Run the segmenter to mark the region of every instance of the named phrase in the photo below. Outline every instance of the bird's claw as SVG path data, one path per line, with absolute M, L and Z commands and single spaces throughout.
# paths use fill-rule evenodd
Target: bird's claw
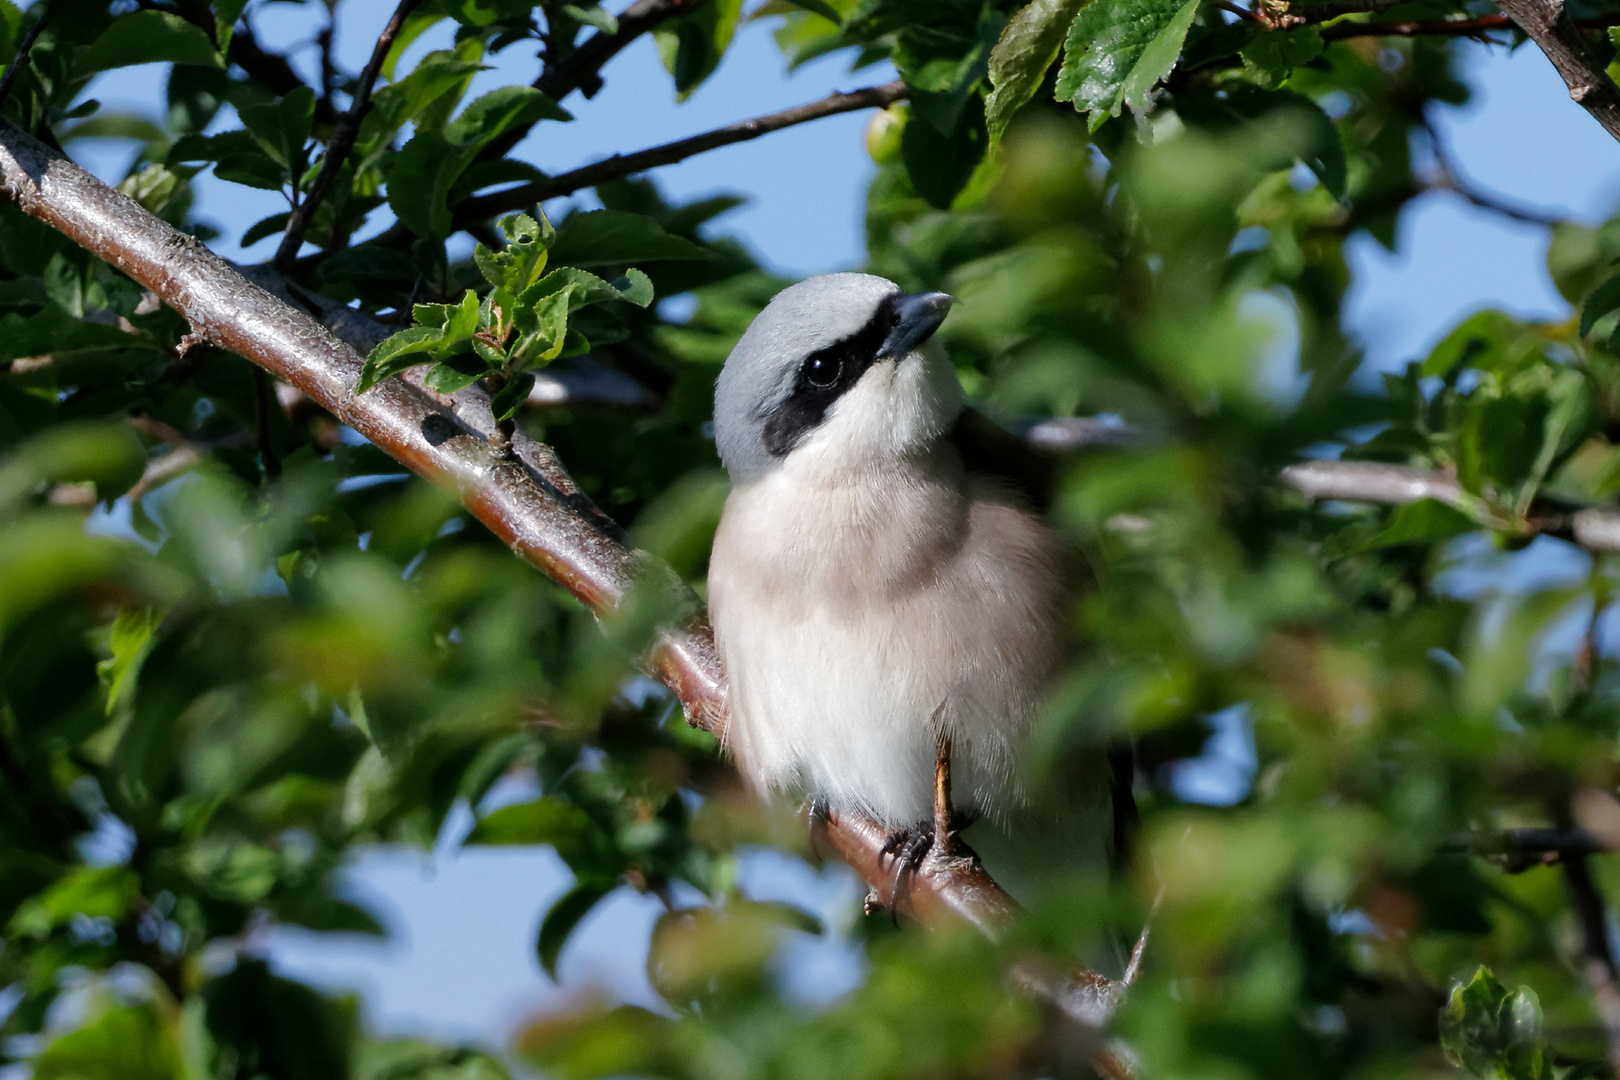
M 894 864 L 894 874 L 891 884 L 892 912 L 918 872 L 930 859 L 973 858 L 975 853 L 959 838 L 959 832 L 976 820 L 977 815 L 952 812 L 949 827 L 941 838 L 932 817 L 890 833 L 880 851 L 880 859 L 891 858 Z

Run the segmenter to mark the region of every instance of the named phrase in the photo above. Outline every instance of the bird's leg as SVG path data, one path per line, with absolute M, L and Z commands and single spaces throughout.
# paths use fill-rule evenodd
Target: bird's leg
M 956 814 L 951 803 L 951 763 L 952 741 L 943 729 L 937 738 L 932 817 L 896 831 L 888 837 L 881 852 L 893 858 L 895 866 L 892 893 L 897 900 L 909 880 L 930 858 L 971 858 L 975 855 L 959 837 L 959 831 L 974 821 L 974 816 Z

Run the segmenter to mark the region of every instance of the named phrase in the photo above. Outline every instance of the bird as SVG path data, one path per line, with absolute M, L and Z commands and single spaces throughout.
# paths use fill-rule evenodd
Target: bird
M 899 873 L 916 869 L 929 848 L 958 840 L 936 835 L 934 782 L 940 747 L 949 746 L 952 809 L 984 867 L 1013 895 L 1037 889 L 1055 866 L 1105 866 L 1115 845 L 1116 794 L 1104 754 L 1084 755 L 1055 793 L 1032 781 L 1029 744 L 1042 701 L 1069 654 L 1067 623 L 1073 590 L 1068 554 L 1025 495 L 957 445 L 970 417 L 955 369 L 934 335 L 955 301 L 943 292 L 908 293 L 885 278 L 858 272 L 810 277 L 779 292 L 744 331 L 717 378 L 712 431 L 731 484 L 712 547 L 707 584 L 710 615 L 728 684 L 726 745 L 752 786 L 764 797 L 798 794 L 830 814 L 861 814 L 884 825 Z

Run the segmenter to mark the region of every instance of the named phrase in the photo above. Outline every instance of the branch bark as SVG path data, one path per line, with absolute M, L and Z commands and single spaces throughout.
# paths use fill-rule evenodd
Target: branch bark
M 519 432 L 507 454 L 490 446 L 494 425 L 481 390 L 442 397 L 395 377 L 362 396 L 353 392 L 364 360 L 340 335 L 359 340 L 374 332 L 363 315 L 313 297 L 263 267 L 254 276 L 279 288 L 292 304 L 252 282 L 193 237 L 181 233 L 8 122 L 0 121 L 0 188 L 22 208 L 149 289 L 188 320 L 197 339 L 238 354 L 294 387 L 417 474 L 457 492 L 464 506 L 519 555 L 557 581 L 600 617 L 611 617 L 637 585 L 671 588 L 669 568 L 628 547 L 619 528 L 578 489 L 551 448 Z M 725 678 L 708 624 L 688 592 L 691 615 L 680 625 L 666 626 L 642 663 L 677 695 L 689 722 L 724 739 L 726 708 Z M 993 935 L 1017 908 L 976 865 L 941 869 L 925 865 L 901 896 L 887 899 L 927 924 L 960 918 Z M 872 820 L 828 817 L 818 835 L 882 892 L 893 877 L 881 852 L 885 830 Z M 1105 989 L 1114 985 L 1092 972 L 1082 980 L 1061 980 L 1049 998 L 1077 1023 L 1094 1028 L 1112 1012 L 1112 998 L 1078 995 L 1078 982 Z M 1071 1010 L 1070 999 L 1106 1001 L 1090 1013 Z M 331 331 L 316 318 L 333 314 Z
M 1467 511 L 1479 508 L 1480 501 L 1463 489 L 1453 476 L 1421 469 L 1373 462 L 1318 460 L 1285 467 L 1280 474 L 1281 481 L 1315 501 L 1339 501 L 1399 505 L 1430 499 Z M 1620 511 L 1598 508 L 1575 508 L 1534 505 L 1526 521 L 1526 532 L 1568 540 L 1590 551 L 1620 551 Z
M 1563 0 L 1497 0 L 1497 6 L 1536 42 L 1563 78 L 1572 98 L 1592 115 L 1616 140 L 1620 140 L 1620 91 L 1591 52 L 1576 26 L 1565 11 Z
M 525 209 L 539 202 L 681 160 L 709 150 L 746 141 L 786 128 L 837 114 L 869 108 L 884 108 L 906 97 L 908 89 L 902 81 L 897 81 L 846 93 L 834 93 L 814 102 L 732 124 L 712 131 L 629 154 L 614 156 L 572 171 L 491 194 L 465 200 L 454 209 L 458 228 L 508 212 Z

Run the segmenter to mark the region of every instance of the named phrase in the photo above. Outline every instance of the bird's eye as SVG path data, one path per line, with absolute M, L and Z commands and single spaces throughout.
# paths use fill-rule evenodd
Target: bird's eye
M 836 357 L 818 355 L 810 358 L 804 366 L 803 373 L 805 380 L 812 386 L 823 389 L 831 387 L 837 382 L 842 371 L 842 361 Z

